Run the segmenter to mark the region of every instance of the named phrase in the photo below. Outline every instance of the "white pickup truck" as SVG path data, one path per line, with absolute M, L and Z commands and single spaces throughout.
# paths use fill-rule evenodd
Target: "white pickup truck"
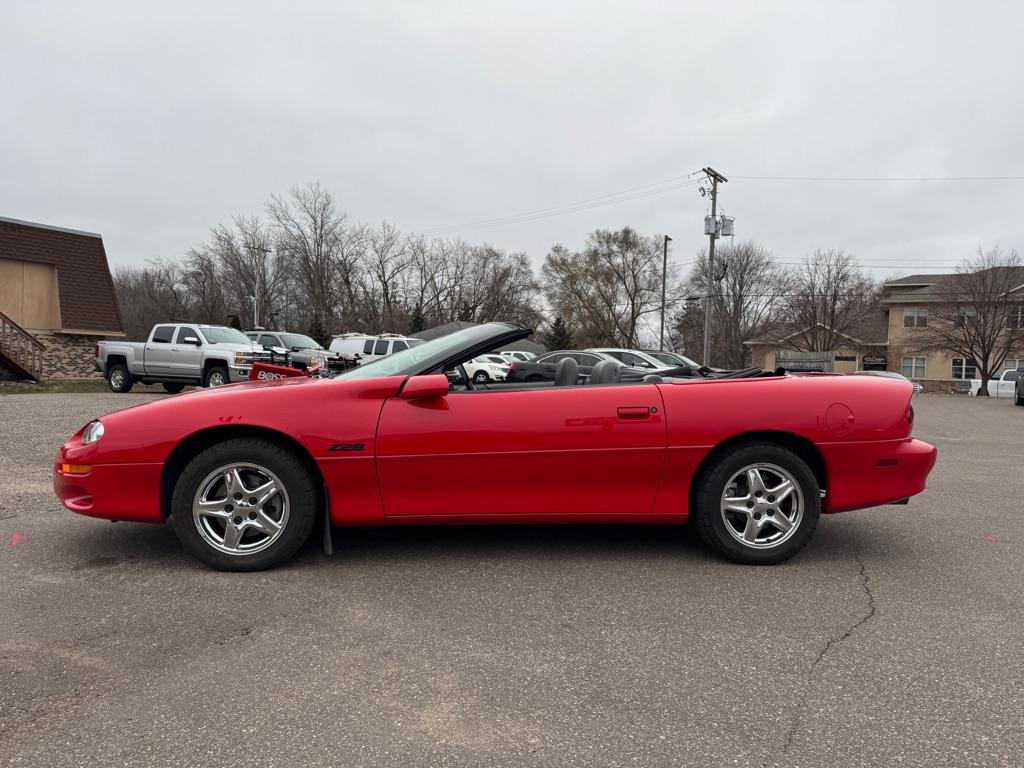
M 1018 369 L 1005 369 L 999 377 L 989 380 L 987 390 L 990 396 L 1000 398 L 1007 398 L 1014 397 L 1016 384 L 1022 372 Z M 972 379 L 970 382 L 970 396 L 976 396 L 980 392 L 981 386 L 981 379 Z
M 178 393 L 187 385 L 215 386 L 247 380 L 254 360 L 270 360 L 270 355 L 239 330 L 225 326 L 165 323 L 154 326 L 146 342 L 124 342 L 102 341 L 96 345 L 95 368 L 104 375 L 113 392 L 128 392 L 136 381 L 145 384 L 162 383 L 167 392 Z

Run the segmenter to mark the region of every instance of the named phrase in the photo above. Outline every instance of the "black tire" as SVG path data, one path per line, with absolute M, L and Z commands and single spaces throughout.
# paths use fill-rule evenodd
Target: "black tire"
M 114 393 L 127 393 L 132 389 L 134 382 L 133 378 L 126 365 L 122 363 L 116 363 L 110 367 L 107 373 L 107 380 L 108 386 Z
M 163 387 L 165 391 L 171 394 L 175 394 L 179 393 L 183 390 L 185 385 L 181 383 L 164 383 Z
M 820 492 L 814 473 L 800 457 L 790 450 L 771 443 L 750 443 L 733 448 L 721 454 L 695 479 L 694 508 L 691 518 L 700 537 L 706 545 L 723 556 L 735 562 L 754 565 L 770 565 L 780 563 L 792 557 L 806 545 L 814 533 L 820 516 Z M 743 469 L 754 464 L 772 465 L 785 471 L 795 480 L 803 500 L 803 512 L 792 533 L 776 544 L 758 548 L 742 543 L 727 530 L 722 511 L 722 500 L 728 482 Z M 775 526 L 768 526 L 768 532 L 782 531 Z
M 218 443 L 197 455 L 184 469 L 173 486 L 171 523 L 180 541 L 193 556 L 212 568 L 228 571 L 256 571 L 274 567 L 288 561 L 309 538 L 317 518 L 318 506 L 317 482 L 303 461 L 288 449 L 266 440 L 255 438 L 239 438 Z M 204 538 L 192 513 L 192 503 L 204 480 L 219 468 L 234 463 L 250 463 L 270 470 L 281 482 L 287 495 L 289 514 L 283 529 L 277 538 L 266 548 L 250 554 L 228 554 L 217 549 Z
M 230 381 L 227 367 L 223 365 L 213 365 L 206 372 L 203 379 L 203 387 L 208 388 L 212 386 L 219 386 L 220 384 L 216 383 L 211 383 L 211 379 L 216 382 L 219 375 L 222 384 L 228 384 Z
M 490 377 L 487 372 L 480 370 L 482 371 L 478 371 L 473 375 L 472 380 L 475 383 L 481 384 L 486 383 L 490 381 Z

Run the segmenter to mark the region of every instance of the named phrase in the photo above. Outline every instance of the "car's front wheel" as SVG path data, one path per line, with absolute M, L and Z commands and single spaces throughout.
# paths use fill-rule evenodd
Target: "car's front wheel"
M 277 566 L 292 557 L 308 538 L 315 522 L 317 507 L 316 483 L 304 463 L 288 449 L 262 439 L 231 439 L 204 450 L 187 465 L 175 484 L 172 499 L 172 524 L 180 540 L 192 554 L 207 565 L 221 570 L 252 571 Z
M 212 387 L 221 386 L 229 383 L 229 378 L 227 368 L 223 366 L 218 365 L 212 367 L 207 371 L 202 385 L 207 388 Z
M 475 373 L 472 378 L 473 382 L 481 384 L 486 383 L 490 381 L 490 377 L 487 372 L 481 370 Z
M 726 557 L 740 563 L 766 565 L 782 562 L 796 554 L 811 539 L 820 515 L 820 495 L 817 480 L 808 465 L 797 454 L 779 445 L 759 443 L 739 446 L 728 451 L 698 477 L 693 510 L 697 531 L 705 543 Z

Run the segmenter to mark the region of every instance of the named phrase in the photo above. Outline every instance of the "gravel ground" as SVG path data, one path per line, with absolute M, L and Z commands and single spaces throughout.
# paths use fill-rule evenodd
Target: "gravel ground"
M 1024 762 L 1024 552 L 1020 436 L 1024 413 L 1007 402 L 931 396 L 917 398 L 918 436 L 938 444 L 941 453 L 929 490 L 905 507 L 890 507 L 824 518 L 811 545 L 792 562 L 773 568 L 742 567 L 718 561 L 693 543 L 686 531 L 648 527 L 458 528 L 337 531 L 331 559 L 313 541 L 290 567 L 253 575 L 215 573 L 186 558 L 166 527 L 106 523 L 63 511 L 50 490 L 50 462 L 59 443 L 87 420 L 110 410 L 153 399 L 151 395 L 6 395 L 0 402 L 0 764 L 16 766 L 124 765 L 565 766 L 575 765 L 1018 766 Z

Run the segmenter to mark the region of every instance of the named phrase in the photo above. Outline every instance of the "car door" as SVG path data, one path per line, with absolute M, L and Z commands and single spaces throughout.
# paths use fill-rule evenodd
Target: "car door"
M 176 325 L 157 325 L 153 330 L 144 348 L 144 367 L 147 374 L 159 376 L 175 376 L 172 346 L 173 339 L 176 329 Z
M 199 333 L 197 328 L 190 326 L 178 326 L 171 349 L 171 365 L 172 375 L 184 377 L 200 378 L 202 370 L 202 342 L 203 338 Z M 192 342 L 186 342 L 185 339 L 194 339 L 199 344 Z
M 650 513 L 666 450 L 666 429 L 661 394 L 654 384 L 563 387 L 546 386 L 528 390 L 453 392 L 442 398 L 411 400 L 392 398 L 385 402 L 378 427 L 377 444 L 378 473 L 386 515 L 395 518 L 422 516 L 533 516 L 564 519 Z M 493 488 L 515 481 L 520 491 L 501 498 L 497 504 L 480 502 L 493 496 Z

